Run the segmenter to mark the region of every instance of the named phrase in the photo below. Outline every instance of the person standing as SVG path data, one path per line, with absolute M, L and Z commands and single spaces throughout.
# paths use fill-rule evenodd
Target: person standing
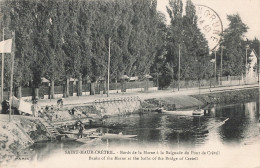
M 79 137 L 82 138 L 83 134 L 83 129 L 84 129 L 82 125 L 83 124 L 80 124 L 78 129 L 79 129 L 78 135 L 78 139 Z

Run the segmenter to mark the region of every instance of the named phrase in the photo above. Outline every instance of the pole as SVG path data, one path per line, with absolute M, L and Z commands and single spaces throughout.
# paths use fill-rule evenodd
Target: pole
M 258 83 L 259 87 L 258 85 L 259 89 L 259 94 L 258 92 L 259 96 L 258 105 L 259 107 L 258 108 L 258 112 L 260 115 L 260 80 L 259 82 L 260 78 L 259 79 L 260 71 L 260 44 L 259 42 L 259 46 L 258 59 Z M 258 121 L 259 123 L 257 124 L 260 124 L 260 120 Z
M 14 64 L 15 50 L 14 52 L 15 44 L 15 32 L 13 32 L 13 39 L 12 50 L 11 54 L 12 58 L 11 67 L 11 74 L 10 87 L 10 91 L 9 106 L 10 104 L 9 111 L 9 121 L 11 121 L 11 115 L 12 99 L 12 95 L 13 79 L 13 72 Z
M 156 73 L 157 77 L 156 82 L 157 88 L 159 88 L 159 81 L 158 77 L 159 79 L 158 70 L 158 63 L 156 63 Z
M 214 72 L 215 77 L 215 81 L 217 80 L 216 75 L 216 67 L 217 63 L 216 56 L 216 48 L 215 51 L 215 74 Z M 217 82 L 215 82 L 215 83 L 216 83 Z M 214 83 L 214 85 L 215 85 L 215 84 Z
M 4 53 L 2 53 L 2 65 L 1 80 L 1 101 L 3 101 L 3 96 L 4 88 L 3 90 L 4 86 Z M 3 42 L 4 40 L 4 27 L 3 29 Z
M 180 43 L 179 45 L 179 58 L 178 62 L 179 60 L 178 67 L 178 92 L 180 88 L 180 56 L 181 58 L 180 49 Z
M 173 93 L 174 91 L 174 66 L 172 64 L 172 81 Z
M 109 38 L 109 48 L 108 61 L 108 69 L 107 82 L 107 97 L 109 97 L 109 83 L 110 69 L 110 36 Z
M 221 46 L 221 67 L 220 78 L 221 86 L 222 84 L 222 70 L 223 66 L 222 68 L 223 64 L 222 62 L 223 60 L 223 46 Z
M 247 52 L 248 48 L 246 46 L 246 62 L 245 69 L 246 67 L 245 74 L 245 85 L 247 81 Z
M 258 77 L 259 91 L 259 99 L 260 97 L 260 43 L 259 41 L 259 46 L 258 59 Z M 259 105 L 260 103 L 260 98 L 259 100 Z M 260 108 L 259 109 L 259 114 L 260 112 Z M 260 105 L 258 106 L 260 107 Z

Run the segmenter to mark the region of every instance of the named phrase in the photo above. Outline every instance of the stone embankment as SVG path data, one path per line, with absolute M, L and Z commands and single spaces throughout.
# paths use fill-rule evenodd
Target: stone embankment
M 206 94 L 197 95 L 193 95 L 191 96 L 202 102 L 205 104 L 225 104 L 229 103 L 229 104 L 242 102 L 257 101 L 259 98 L 259 91 L 258 87 L 253 89 L 240 90 L 230 91 L 221 92 Z
M 205 106 L 209 104 L 227 104 L 227 103 L 231 104 L 243 102 L 256 101 L 259 99 L 259 91 L 258 87 L 253 89 L 239 90 L 210 93 L 191 95 L 179 95 L 177 98 L 176 96 L 170 97 L 163 97 L 157 98 L 147 99 L 144 101 L 150 104 L 154 107 L 163 107 L 168 110 L 189 109 L 189 108 L 200 107 Z

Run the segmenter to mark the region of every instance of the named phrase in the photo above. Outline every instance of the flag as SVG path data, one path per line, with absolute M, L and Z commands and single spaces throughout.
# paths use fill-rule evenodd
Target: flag
M 1 41 L 0 44 L 0 53 L 11 53 L 12 43 L 12 39 L 7 39 L 9 40 Z

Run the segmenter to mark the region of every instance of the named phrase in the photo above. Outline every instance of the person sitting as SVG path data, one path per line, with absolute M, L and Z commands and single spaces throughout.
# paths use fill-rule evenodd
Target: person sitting
M 59 99 L 57 101 L 57 106 L 59 107 L 63 107 L 63 98 Z

